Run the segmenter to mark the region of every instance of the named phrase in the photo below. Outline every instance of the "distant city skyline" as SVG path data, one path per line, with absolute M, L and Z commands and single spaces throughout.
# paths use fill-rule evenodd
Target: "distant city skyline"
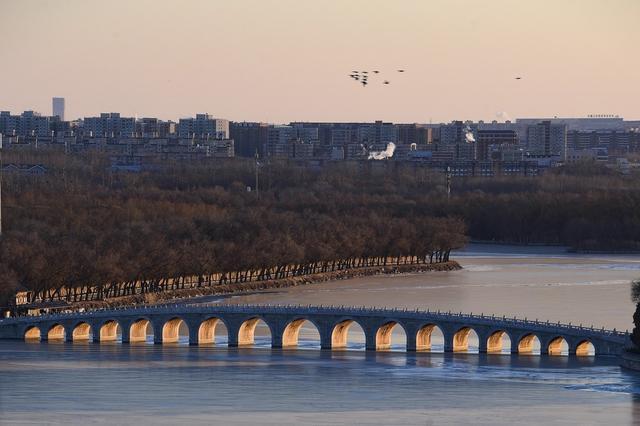
M 406 1 L 398 4 L 380 1 L 332 1 L 318 2 L 241 0 L 234 2 L 149 0 L 100 2 L 94 1 L 4 0 L 0 6 L 0 39 L 4 40 L 3 55 L 8 61 L 0 77 L 3 87 L 0 106 L 15 113 L 31 109 L 50 116 L 52 96 L 65 97 L 65 119 L 70 120 L 116 110 L 124 116 L 153 117 L 176 120 L 203 112 L 231 120 L 282 123 L 294 121 L 338 121 L 449 122 L 453 119 L 499 121 L 521 117 L 584 117 L 590 114 L 615 114 L 631 120 L 640 118 L 640 89 L 636 76 L 640 58 L 634 53 L 640 43 L 640 32 L 636 21 L 640 14 L 640 2 L 635 0 L 603 1 L 599 0 L 518 2 L 499 0 L 483 3 L 470 0 Z M 380 74 L 371 75 L 365 88 L 348 77 L 353 70 L 380 70 Z
M 396 124 L 444 125 L 456 122 L 471 123 L 493 123 L 504 124 L 511 123 L 516 124 L 517 121 L 539 121 L 543 120 L 572 121 L 588 120 L 615 121 L 630 123 L 640 122 L 638 119 L 631 119 L 618 114 L 589 114 L 582 116 L 553 116 L 547 115 L 534 117 L 530 116 L 516 116 L 512 117 L 498 116 L 487 120 L 471 117 L 462 119 L 455 117 L 446 121 L 424 122 L 400 120 L 388 120 L 384 117 L 367 120 L 317 120 L 312 117 L 307 120 L 285 120 L 278 122 L 260 121 L 244 119 L 241 117 L 235 120 L 202 111 L 173 117 L 155 116 L 147 114 L 139 114 L 131 115 L 120 112 L 122 110 L 102 111 L 92 115 L 81 115 L 77 117 L 66 117 L 65 108 L 66 103 L 64 97 L 53 97 L 52 105 L 48 107 L 48 110 L 42 111 L 35 108 L 27 108 L 23 110 L 13 110 L 0 105 L 1 112 L 17 116 L 24 114 L 37 115 L 43 117 L 58 117 L 61 121 L 72 122 L 114 114 L 119 116 L 138 120 L 151 119 L 176 123 L 202 115 L 217 119 L 223 119 L 231 122 L 242 123 L 260 123 L 272 125 L 288 125 L 294 123 L 362 123 L 385 122 Z M 57 99 L 58 109 L 62 108 L 62 115 L 56 114 L 55 107 Z

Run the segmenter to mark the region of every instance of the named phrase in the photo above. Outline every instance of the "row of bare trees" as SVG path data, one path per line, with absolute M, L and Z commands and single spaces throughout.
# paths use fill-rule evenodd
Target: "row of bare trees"
M 208 164 L 166 164 L 159 170 L 137 174 L 111 173 L 104 158 L 61 157 L 54 154 L 41 154 L 31 160 L 47 165 L 49 171 L 41 176 L 10 175 L 5 177 L 4 195 L 5 231 L 0 242 L 0 290 L 7 300 L 16 290 L 29 290 L 39 299 L 58 299 L 63 291 L 66 299 L 98 298 L 125 294 L 141 284 L 150 292 L 185 285 L 184 276 L 201 284 L 229 283 L 276 278 L 382 263 L 447 261 L 451 250 L 463 246 L 466 242 L 464 221 L 445 214 L 436 215 L 420 206 L 426 191 L 402 186 L 403 176 L 376 175 L 370 171 L 342 169 L 317 172 L 277 165 L 258 171 L 265 184 L 259 194 L 245 190 L 254 178 L 252 164 L 240 162 Z
M 3 184 L 4 235 L 0 241 L 0 292 L 5 300 L 20 288 L 48 294 L 63 287 L 79 288 L 97 284 L 99 292 L 120 283 L 148 282 L 150 286 L 166 285 L 167 280 L 193 276 L 203 278 L 217 274 L 229 282 L 247 275 L 259 279 L 282 267 L 304 271 L 333 261 L 346 265 L 359 259 L 389 259 L 408 256 L 436 262 L 447 260 L 451 249 L 463 246 L 467 235 L 472 239 L 511 243 L 563 244 L 582 250 L 640 250 L 640 181 L 637 175 L 618 176 L 603 168 L 573 167 L 550 171 L 539 177 L 453 178 L 451 198 L 445 197 L 444 175 L 416 165 L 393 162 L 340 163 L 316 169 L 262 161 L 257 171 L 260 192 L 255 192 L 255 163 L 241 159 L 203 163 L 164 163 L 143 173 L 118 173 L 110 171 L 108 158 L 92 154 L 70 156 L 48 152 L 4 152 L 5 162 L 44 164 L 49 171 L 43 176 L 6 175 Z

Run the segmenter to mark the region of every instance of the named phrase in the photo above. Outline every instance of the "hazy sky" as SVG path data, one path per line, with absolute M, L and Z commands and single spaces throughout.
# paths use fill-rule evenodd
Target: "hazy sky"
M 399 122 L 436 122 L 457 119 L 494 119 L 500 111 L 511 117 L 538 116 L 581 116 L 593 113 L 609 113 L 640 119 L 640 0 L 315 0 L 0 0 L 0 109 L 16 112 L 29 109 L 51 114 L 51 96 L 64 96 L 67 104 L 67 119 L 114 111 L 129 115 L 177 118 L 204 112 L 234 120 L 285 122 L 297 120 L 348 121 L 384 119 Z M 347 75 L 353 70 L 381 70 L 365 89 Z M 391 84 L 380 84 L 385 77 Z

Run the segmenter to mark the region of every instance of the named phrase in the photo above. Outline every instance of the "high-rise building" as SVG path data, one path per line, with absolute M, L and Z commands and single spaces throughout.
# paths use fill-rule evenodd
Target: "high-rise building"
M 267 141 L 268 129 L 268 125 L 264 123 L 240 122 L 230 122 L 230 138 L 234 140 L 235 153 L 237 156 L 248 157 L 254 157 L 257 151 L 260 156 L 264 156 L 264 151 Z
M 65 120 L 65 99 L 62 97 L 53 97 L 52 100 L 52 115 L 55 116 L 59 117 L 60 120 L 63 121 Z
M 469 142 L 466 134 L 470 132 L 473 136 L 477 135 L 478 125 L 472 122 L 454 121 L 449 124 L 445 124 L 440 127 L 440 135 L 439 142 L 446 145 L 460 144 Z
M 146 118 L 137 119 L 135 123 L 135 132 L 137 137 L 150 138 L 165 138 L 175 134 L 175 123 L 171 121 L 163 121 L 159 119 L 151 117 Z
M 454 160 L 476 160 L 476 147 L 477 141 L 478 125 L 472 122 L 454 121 L 449 124 L 445 124 L 440 127 L 440 132 L 438 146 L 436 151 L 441 152 L 452 152 Z
M 428 144 L 433 142 L 433 133 L 432 129 L 422 125 L 414 124 L 397 124 L 398 132 L 398 143 L 403 144 L 410 145 L 414 143 L 420 145 Z
M 7 110 L 0 112 L 0 133 L 6 135 L 47 137 L 51 136 L 52 126 L 52 121 L 58 121 L 58 119 L 53 117 L 42 116 L 38 113 L 33 111 L 26 111 L 19 115 L 12 115 Z
M 353 137 L 354 131 L 349 128 L 335 128 L 331 130 L 331 140 L 330 145 L 335 146 L 343 147 L 348 144 L 353 142 Z
M 517 133 L 515 130 L 506 130 L 501 129 L 497 130 L 478 130 L 477 135 L 475 160 L 485 161 L 490 159 L 490 147 L 498 147 L 508 149 L 513 149 L 518 145 L 519 141 Z
M 187 138 L 194 137 L 204 139 L 225 139 L 229 138 L 229 120 L 215 118 L 207 114 L 196 114 L 196 118 L 190 118 L 180 119 L 178 125 L 178 135 L 182 138 Z
M 567 145 L 568 149 L 577 150 L 592 150 L 596 148 L 606 148 L 609 154 L 623 154 L 628 152 L 637 150 L 637 140 L 640 133 L 636 132 L 610 131 L 593 131 L 589 132 L 569 131 L 567 135 Z
M 397 144 L 398 140 L 398 127 L 392 123 L 388 123 L 380 121 L 377 121 L 372 124 L 363 124 L 357 127 L 356 134 L 359 143 L 378 144 L 385 144 L 392 142 Z
M 527 141 L 529 152 L 536 155 L 555 156 L 559 156 L 563 157 L 566 155 L 567 143 L 567 124 L 553 124 L 550 120 L 546 120 L 534 125 L 529 125 L 527 129 Z
M 560 117 L 544 118 L 516 118 L 516 125 L 521 143 L 528 143 L 528 128 L 544 121 L 549 121 L 552 125 L 561 124 L 566 125 L 567 132 L 576 131 L 582 132 L 603 131 L 626 131 L 633 122 L 626 121 L 621 117 L 610 115 L 590 115 L 590 116 L 579 118 L 564 118 Z
M 110 137 L 114 138 L 127 137 L 134 137 L 136 128 L 135 122 L 135 118 L 131 117 L 121 117 L 119 113 L 101 113 L 99 117 L 85 117 L 83 123 L 84 129 L 88 136 L 95 137 Z

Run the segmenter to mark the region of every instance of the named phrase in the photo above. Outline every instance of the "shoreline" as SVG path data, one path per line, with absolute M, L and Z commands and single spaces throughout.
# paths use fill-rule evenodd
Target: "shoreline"
M 620 354 L 619 359 L 619 363 L 622 368 L 628 371 L 631 371 L 636 373 L 640 372 L 640 355 L 637 351 L 630 348 L 627 348 Z
M 239 283 L 216 285 L 209 287 L 175 290 L 164 292 L 143 294 L 113 298 L 108 300 L 89 302 L 77 302 L 72 305 L 73 309 L 86 308 L 84 309 L 110 308 L 124 306 L 149 305 L 172 302 L 183 302 L 191 298 L 207 296 L 230 296 L 258 292 L 266 290 L 279 289 L 319 283 L 330 281 L 344 280 L 368 276 L 410 273 L 437 272 L 453 271 L 463 269 L 455 259 L 447 262 L 428 264 L 389 265 L 357 268 L 279 279 Z
M 576 248 L 558 243 L 550 243 L 534 242 L 524 243 L 504 241 L 484 240 L 477 240 L 471 239 L 468 243 L 461 251 L 463 252 L 467 247 L 477 245 L 482 245 L 502 247 L 535 248 L 547 248 L 562 249 L 563 252 L 569 254 L 603 254 L 607 255 L 626 254 L 640 254 L 640 250 L 636 249 L 596 249 Z

